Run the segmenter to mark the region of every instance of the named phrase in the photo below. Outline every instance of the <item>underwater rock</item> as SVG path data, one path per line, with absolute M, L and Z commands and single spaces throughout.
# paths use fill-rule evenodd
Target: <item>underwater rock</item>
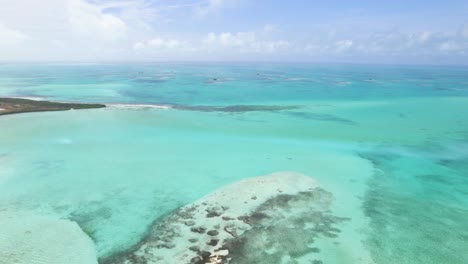
M 323 114 L 306 112 L 294 111 L 284 112 L 285 115 L 306 119 L 309 120 L 319 121 L 332 122 L 350 125 L 359 125 L 355 121 L 337 116 L 329 114 Z
M 192 228 L 191 227 L 191 232 L 195 232 L 200 234 L 204 234 L 206 230 L 206 228 L 200 227 L 194 228 L 196 227 Z
M 233 113 L 256 112 L 271 112 L 289 110 L 296 110 L 301 108 L 304 106 L 294 105 L 241 105 L 219 106 L 195 105 L 173 105 L 172 108 L 180 110 L 190 111 L 207 112 L 224 112 Z
M 81 264 L 97 264 L 97 258 L 94 246 L 91 240 L 80 228 L 77 224 L 71 221 L 45 216 L 41 216 L 28 212 L 4 211 L 0 211 L 0 263 L 17 264 Z
M 207 232 L 208 235 L 212 236 L 216 236 L 220 233 L 219 232 L 215 230 L 211 230 Z
M 312 178 L 301 174 L 290 172 L 281 172 L 265 176 L 246 179 L 220 189 L 192 203 L 177 210 L 159 221 L 154 225 L 146 238 L 129 252 L 120 254 L 101 261 L 106 264 L 161 263 L 195 263 L 199 264 L 216 263 L 244 264 L 251 263 L 280 264 L 285 259 L 294 264 L 298 258 L 307 258 L 309 254 L 314 254 L 307 260 L 319 261 L 320 248 L 314 242 L 320 238 L 331 239 L 339 234 L 336 225 L 347 219 L 334 216 L 330 213 L 330 206 L 333 199 L 332 194 L 320 188 Z M 170 248 L 160 247 L 160 243 L 169 243 L 175 247 Z M 186 225 L 187 219 L 196 223 L 191 227 Z
M 149 77 L 142 77 L 135 79 L 132 81 L 139 83 L 146 83 L 150 84 L 157 83 L 162 83 L 166 82 L 166 80 L 161 78 Z

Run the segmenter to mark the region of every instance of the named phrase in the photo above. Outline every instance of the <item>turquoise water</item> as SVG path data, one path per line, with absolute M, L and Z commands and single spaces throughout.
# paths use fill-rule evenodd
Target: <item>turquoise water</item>
M 76 222 L 92 239 L 101 262 L 132 247 L 142 240 L 157 219 L 223 186 L 245 178 L 281 171 L 296 171 L 317 179 L 321 187 L 333 195 L 333 214 L 351 219 L 340 225 L 341 233 L 337 238 L 322 237 L 319 241 L 324 263 L 468 263 L 468 125 L 468 67 L 456 67 L 271 64 L 137 64 L 25 65 L 3 64 L 0 68 L 0 96 L 34 97 L 48 100 L 94 102 L 113 104 L 140 104 L 163 105 L 168 109 L 113 106 L 104 109 L 35 113 L 0 117 L 0 210 L 23 210 Z M 298 263 L 311 263 L 298 259 Z

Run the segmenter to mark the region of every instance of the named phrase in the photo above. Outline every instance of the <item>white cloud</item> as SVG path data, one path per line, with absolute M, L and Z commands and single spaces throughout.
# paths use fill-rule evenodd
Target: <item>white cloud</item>
M 337 53 L 338 52 L 343 52 L 349 49 L 353 46 L 353 41 L 351 40 L 340 40 L 335 43 Z
M 103 13 L 102 8 L 96 5 L 91 4 L 83 0 L 68 0 L 68 19 L 73 31 L 81 35 L 107 41 L 113 41 L 120 40 L 126 37 L 127 30 L 127 25 L 122 19 L 110 14 Z
M 141 42 L 136 42 L 135 44 L 134 42 L 133 49 L 136 50 L 141 50 L 145 48 L 146 47 L 145 43 Z
M 148 40 L 147 46 L 152 46 L 158 48 L 173 49 L 178 48 L 181 44 L 181 42 L 179 40 L 175 39 L 168 39 L 158 38 L 155 38 Z
M 217 50 L 233 50 L 244 53 L 273 53 L 285 49 L 291 44 L 287 41 L 283 40 L 273 40 L 263 39 L 259 38 L 255 32 L 236 32 L 238 33 L 225 32 L 217 34 L 211 31 L 202 41 L 204 43 L 206 48 Z
M 264 38 L 261 31 L 260 33 L 250 31 L 248 32 L 226 32 L 216 33 L 212 32 L 207 34 L 203 37 L 182 38 L 164 37 L 158 36 L 147 40 L 134 42 L 133 46 L 134 54 L 142 58 L 152 56 L 156 59 L 168 59 L 166 58 L 180 59 L 193 58 L 207 60 L 229 59 L 235 60 L 242 59 L 251 59 L 257 56 L 275 56 L 287 52 L 292 45 L 289 41 Z
M 158 38 L 154 38 L 150 40 L 149 40 L 147 44 L 147 45 L 156 47 L 161 48 L 173 49 L 179 47 L 180 45 L 180 41 L 175 39 L 168 39 Z
M 414 40 L 419 43 L 423 43 L 429 41 L 433 35 L 433 33 L 429 31 L 422 31 L 424 32 L 420 32 L 413 34 L 413 36 Z
M 288 48 L 289 46 L 290 48 L 290 42 L 288 41 L 281 40 L 279 41 L 270 41 L 264 42 L 265 48 L 266 46 L 266 51 L 272 53 L 279 50 L 283 50 Z
M 440 44 L 439 43 L 439 47 L 440 51 L 445 52 L 456 51 L 460 49 L 460 44 L 454 41 L 447 41 Z
M 367 32 L 359 34 L 352 34 L 348 31 L 335 31 L 334 34 L 329 34 L 329 31 L 324 31 L 317 34 L 315 38 L 310 40 L 299 47 L 299 51 L 310 56 L 333 56 L 337 57 L 350 55 L 362 57 L 386 57 L 390 58 L 395 57 L 403 58 L 408 57 L 414 58 L 420 56 L 427 58 L 438 56 L 456 56 L 461 54 L 465 54 L 468 49 L 468 41 L 463 40 L 461 31 L 457 32 L 449 31 L 441 32 L 427 30 L 415 32 L 404 32 L 395 30 L 389 31 L 381 31 Z
M 13 45 L 21 43 L 25 41 L 28 37 L 28 36 L 21 32 L 7 27 L 1 23 L 0 24 L 0 46 L 5 45 Z
M 243 0 L 199 0 L 189 1 L 108 0 L 0 0 L 0 43 L 1 49 L 0 60 L 130 60 L 135 59 L 148 60 L 159 58 L 181 60 L 207 60 L 228 59 L 251 60 L 264 59 L 305 60 L 319 58 L 342 58 L 346 59 L 372 57 L 382 58 L 395 56 L 429 60 L 436 57 L 454 58 L 455 61 L 462 61 L 468 54 L 468 24 L 460 25 L 461 21 L 454 21 L 450 26 L 433 23 L 409 24 L 405 20 L 401 23 L 401 16 L 383 18 L 361 15 L 357 17 L 345 17 L 331 21 L 302 17 L 300 26 L 293 21 L 276 20 L 272 15 L 265 25 L 257 20 L 244 21 L 240 23 L 226 22 L 224 17 L 216 15 L 229 8 L 233 13 L 236 6 L 259 7 Z M 232 15 L 241 18 L 245 15 L 238 12 Z
M 186 42 L 179 40 L 171 38 L 166 38 L 156 37 L 146 41 L 138 42 L 134 43 L 133 48 L 135 50 L 140 51 L 144 50 L 153 51 L 158 51 L 169 50 L 178 49 L 182 52 L 187 47 Z
M 241 32 L 235 33 L 225 32 L 217 34 L 212 32 L 208 34 L 208 35 L 205 39 L 205 43 L 219 45 L 226 47 L 243 47 L 253 43 L 256 41 L 256 37 L 254 33 L 250 32 Z

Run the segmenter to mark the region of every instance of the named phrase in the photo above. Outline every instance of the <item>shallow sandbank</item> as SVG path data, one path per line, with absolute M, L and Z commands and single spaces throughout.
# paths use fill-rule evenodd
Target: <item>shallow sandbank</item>
M 146 236 L 136 247 L 99 261 L 104 264 L 157 263 L 165 264 L 180 263 L 202 264 L 215 263 L 245 264 L 249 263 L 266 264 L 295 263 L 299 260 L 305 260 L 309 263 L 321 263 L 321 250 L 315 241 L 324 238 L 336 238 L 340 231 L 337 227 L 348 219 L 332 215 L 330 209 L 333 198 L 332 194 L 320 188 L 312 178 L 301 174 L 290 172 L 281 172 L 265 176 L 249 178 L 222 188 L 156 221 Z

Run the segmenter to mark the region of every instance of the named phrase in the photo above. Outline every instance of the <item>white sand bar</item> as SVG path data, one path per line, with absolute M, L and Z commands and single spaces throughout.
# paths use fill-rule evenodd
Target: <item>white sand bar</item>
M 331 194 L 319 188 L 315 180 L 308 176 L 291 172 L 280 172 L 265 176 L 249 178 L 229 185 L 177 210 L 168 216 L 156 222 L 146 238 L 134 249 L 129 252 L 106 259 L 102 263 L 168 263 L 191 263 L 195 264 L 214 263 L 264 263 L 273 264 L 277 261 L 303 258 L 318 259 L 318 249 L 311 245 L 318 236 L 336 237 L 338 231 L 333 225 L 345 220 L 329 214 L 329 205 L 333 199 Z M 312 257 L 307 255 L 312 252 Z
M 121 109 L 163 109 L 171 109 L 171 107 L 167 105 L 163 105 L 147 104 L 106 104 L 106 106 L 110 108 Z

